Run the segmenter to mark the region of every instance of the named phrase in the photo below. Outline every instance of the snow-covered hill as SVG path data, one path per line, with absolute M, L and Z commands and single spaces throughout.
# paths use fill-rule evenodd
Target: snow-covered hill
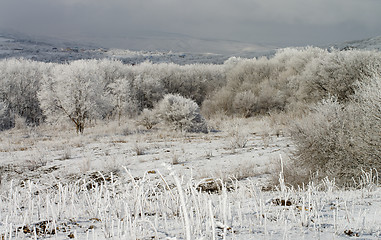
M 103 53 L 102 49 L 93 45 L 83 44 L 64 41 L 50 38 L 42 39 L 35 38 L 16 33 L 0 33 L 0 59 L 16 57 L 17 58 L 23 58 L 46 62 L 63 62 L 80 59 L 103 58 Z
M 272 56 L 275 52 L 277 48 L 271 46 L 250 44 L 236 41 L 231 41 L 214 39 L 200 39 L 191 37 L 186 35 L 169 33 L 154 33 L 131 36 L 107 38 L 83 39 L 77 39 L 77 42 L 47 37 L 38 37 L 7 31 L 0 30 L 0 59 L 11 58 L 13 57 L 30 59 L 45 62 L 67 62 L 80 59 L 118 59 L 127 64 L 137 64 L 145 61 L 149 61 L 153 63 L 170 62 L 182 65 L 198 63 L 221 64 L 231 56 L 250 58 L 264 56 Z M 327 46 L 323 46 L 323 48 L 329 48 L 333 47 L 342 50 L 353 49 L 376 50 L 381 50 L 381 36 L 362 40 L 334 44 Z M 118 46 L 118 48 L 108 48 L 103 46 Z M 88 42 L 96 42 L 96 44 Z
M 334 48 L 342 50 L 356 49 L 367 50 L 375 50 L 380 51 L 381 49 L 381 36 L 377 36 L 377 37 L 370 38 L 361 40 L 351 41 L 335 44 L 331 46 L 334 47 Z
M 233 41 L 196 39 L 185 35 L 173 34 L 164 35 L 162 34 L 157 34 L 153 36 L 113 38 L 113 42 L 106 44 L 106 39 L 94 39 L 99 44 L 85 43 L 91 41 L 88 39 L 82 39 L 76 42 L 46 37 L 34 37 L 18 33 L 0 31 L 0 59 L 16 57 L 29 59 L 46 62 L 65 62 L 80 59 L 99 59 L 108 58 L 119 59 L 128 64 L 137 64 L 141 62 L 148 61 L 155 63 L 166 62 L 172 62 L 178 64 L 204 63 L 221 64 L 231 56 L 254 57 L 273 54 L 274 50 L 270 47 Z M 103 47 L 108 45 L 119 46 L 119 49 Z
M 269 46 L 262 44 L 255 44 L 237 41 L 218 39 L 197 38 L 188 35 L 175 33 L 155 32 L 149 31 L 151 32 L 138 32 L 130 35 L 118 37 L 114 35 L 111 40 L 109 37 L 99 37 L 91 39 L 91 41 L 101 44 L 103 46 L 107 46 L 115 48 L 127 49 L 137 51 L 143 50 L 147 51 L 176 52 L 199 53 L 209 53 L 225 55 L 239 55 L 254 52 L 260 52 L 267 51 L 274 48 L 273 46 Z M 86 41 L 90 41 L 90 39 L 84 38 L 82 39 Z

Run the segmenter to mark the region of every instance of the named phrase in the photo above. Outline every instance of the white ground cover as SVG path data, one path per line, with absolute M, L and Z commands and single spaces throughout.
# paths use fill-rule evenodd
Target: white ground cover
M 0 133 L 0 234 L 3 239 L 39 239 L 43 238 L 64 239 L 72 238 L 81 239 L 322 239 L 381 239 L 381 191 L 378 185 L 376 173 L 364 173 L 361 189 L 343 190 L 336 188 L 333 180 L 309 184 L 302 189 L 294 189 L 284 185 L 281 173 L 274 173 L 274 165 L 287 160 L 293 148 L 290 138 L 279 130 L 270 127 L 267 120 L 243 119 L 219 119 L 210 124 L 217 130 L 206 134 L 193 134 L 168 131 L 162 126 L 152 130 L 139 130 L 134 124 L 102 123 L 86 129 L 84 135 L 76 135 L 75 130 L 62 126 L 14 129 Z M 269 179 L 274 175 L 280 178 L 280 187 L 269 190 Z

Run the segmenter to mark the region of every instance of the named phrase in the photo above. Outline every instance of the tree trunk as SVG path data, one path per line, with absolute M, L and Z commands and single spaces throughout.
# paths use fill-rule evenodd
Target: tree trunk
M 85 126 L 84 128 L 84 122 L 82 121 L 78 121 L 80 120 L 74 121 L 73 119 L 73 123 L 74 122 L 76 126 L 76 130 L 77 134 L 83 134 L 84 130 Z

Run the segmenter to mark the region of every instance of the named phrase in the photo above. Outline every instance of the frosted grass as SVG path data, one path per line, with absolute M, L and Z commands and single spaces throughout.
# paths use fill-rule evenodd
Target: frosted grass
M 381 204 L 381 190 L 364 173 L 363 188 L 343 191 L 336 188 L 334 182 L 326 179 L 320 183 L 311 183 L 302 189 L 295 189 L 284 186 L 278 190 L 265 192 L 255 182 L 248 180 L 236 182 L 236 190 L 228 192 L 224 185 L 221 194 L 213 194 L 197 191 L 195 180 L 182 178 L 174 171 L 168 176 L 161 175 L 157 178 L 151 178 L 146 174 L 139 179 L 133 177 L 127 170 L 122 177 L 105 177 L 100 183 L 83 179 L 70 184 L 64 184 L 57 182 L 46 184 L 27 181 L 19 187 L 10 182 L 2 188 L 0 199 L 0 231 L 3 239 L 43 238 L 53 236 L 57 239 L 66 239 L 69 233 L 81 239 L 230 239 L 285 239 L 306 238 L 337 239 L 353 236 L 357 236 L 369 239 L 378 239 L 381 235 L 381 220 L 378 215 Z M 43 229 L 42 222 L 46 225 Z

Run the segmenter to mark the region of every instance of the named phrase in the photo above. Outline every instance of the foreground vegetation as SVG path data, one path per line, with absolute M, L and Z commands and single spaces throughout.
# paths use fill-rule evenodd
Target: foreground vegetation
M 0 199 L 3 222 L 0 227 L 3 239 L 55 237 L 59 239 L 75 238 L 84 239 L 243 239 L 298 239 L 307 237 L 323 239 L 358 237 L 369 239 L 381 238 L 380 219 L 375 213 L 381 203 L 381 193 L 379 188 L 374 188 L 374 182 L 363 182 L 363 189 L 346 191 L 337 190 L 333 182 L 328 181 L 311 183 L 299 190 L 285 187 L 278 191 L 264 192 L 253 182 L 234 182 L 234 190 L 228 191 L 223 185 L 220 194 L 211 194 L 200 191 L 193 179 L 179 179 L 178 173 L 174 172 L 172 176 L 160 176 L 162 179 L 151 179 L 146 175 L 140 179 L 121 179 L 108 176 L 99 176 L 100 180 L 79 180 L 76 184 L 66 185 L 59 183 L 49 187 L 28 181 L 21 188 L 11 185 L 4 190 Z M 169 186 L 167 182 L 175 179 L 176 185 Z M 364 174 L 364 179 L 370 176 Z

